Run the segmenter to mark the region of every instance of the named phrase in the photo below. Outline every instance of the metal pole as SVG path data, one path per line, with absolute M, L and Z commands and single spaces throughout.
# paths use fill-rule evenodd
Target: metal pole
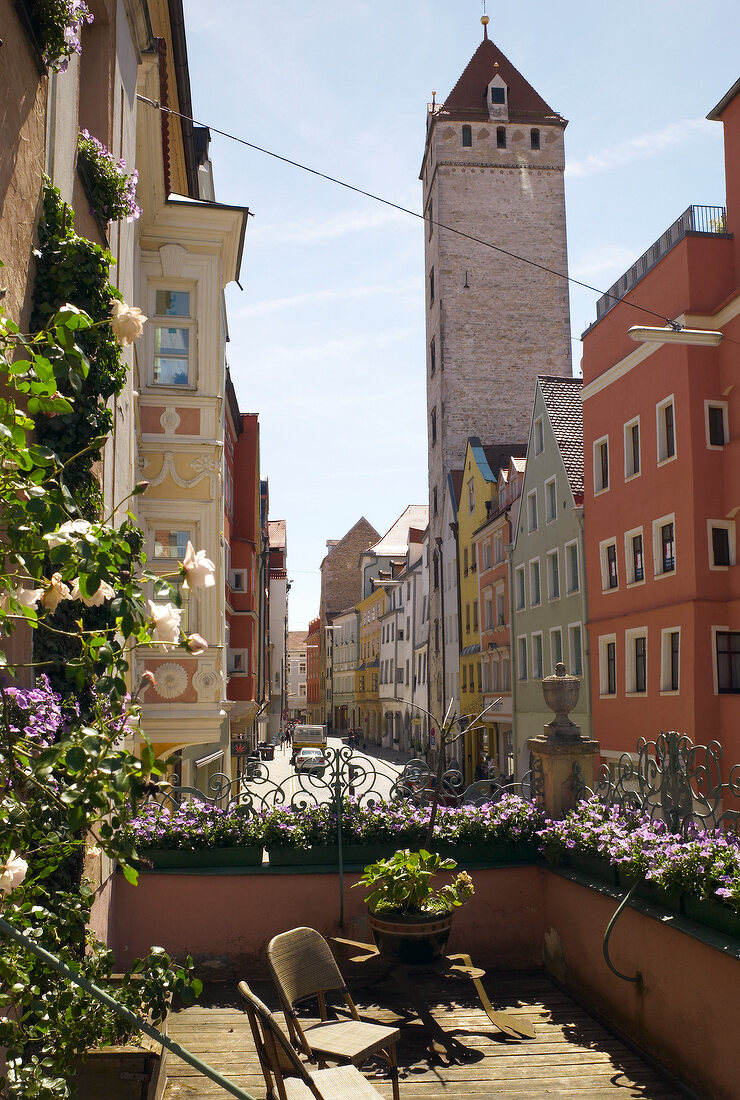
M 54 970 L 84 990 L 124 1019 L 138 1031 L 142 1032 L 162 1045 L 239 1100 L 256 1100 L 254 1097 L 154 1027 L 139 1018 L 136 1014 L 117 1002 L 114 998 L 65 964 L 16 929 L 4 919 L 0 917 L 0 929 L 8 938 L 34 954 Z

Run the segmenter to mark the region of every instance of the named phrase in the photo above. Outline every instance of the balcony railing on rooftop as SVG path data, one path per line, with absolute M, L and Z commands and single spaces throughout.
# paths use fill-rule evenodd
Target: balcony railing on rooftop
M 599 320 L 640 281 L 647 272 L 680 240 L 689 233 L 694 233 L 723 237 L 727 237 L 726 208 L 721 206 L 691 205 L 636 262 L 597 301 L 597 320 Z

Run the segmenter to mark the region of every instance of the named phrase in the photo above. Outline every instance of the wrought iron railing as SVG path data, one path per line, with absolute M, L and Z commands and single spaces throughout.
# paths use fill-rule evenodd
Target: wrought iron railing
M 656 263 L 681 239 L 689 232 L 700 233 L 715 236 L 727 236 L 726 210 L 723 206 L 691 205 L 661 236 L 597 301 L 597 319 L 603 317 L 647 272 Z
M 660 733 L 654 740 L 639 739 L 636 754 L 624 753 L 615 764 L 602 763 L 594 788 L 588 786 L 579 767 L 574 767 L 574 782 L 577 800 L 594 795 L 608 804 L 619 804 L 665 822 L 671 832 L 685 835 L 697 830 L 710 830 L 727 828 L 740 833 L 740 810 L 725 805 L 727 795 L 740 800 L 740 763 L 735 764 L 728 772 L 726 781 L 722 776 L 722 747 L 715 740 L 706 745 L 696 745 L 688 735 L 672 731 Z

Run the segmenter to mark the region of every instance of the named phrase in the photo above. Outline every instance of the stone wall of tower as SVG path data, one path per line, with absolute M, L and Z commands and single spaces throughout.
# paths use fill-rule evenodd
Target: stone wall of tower
M 477 434 L 486 444 L 524 442 L 528 436 L 536 375 L 543 373 L 566 376 L 572 374 L 568 288 L 566 280 L 513 257 L 521 256 L 556 272 L 567 273 L 567 257 L 564 188 L 564 123 L 446 120 L 444 109 L 430 116 L 422 176 L 426 224 L 425 255 L 427 317 L 427 412 L 430 508 L 430 546 L 440 537 L 448 472 L 462 465 L 468 436 Z M 444 705 L 434 687 L 441 682 L 441 658 L 430 641 L 430 680 L 432 710 Z M 441 617 L 439 594 L 430 589 L 430 640 L 434 634 L 434 620 Z M 431 219 L 478 239 L 472 240 L 429 223 Z M 470 126 L 471 145 L 463 146 L 462 125 Z M 505 129 L 505 148 L 498 147 L 497 129 Z M 538 130 L 540 148 L 532 148 L 532 129 Z M 489 242 L 506 252 L 487 247 Z

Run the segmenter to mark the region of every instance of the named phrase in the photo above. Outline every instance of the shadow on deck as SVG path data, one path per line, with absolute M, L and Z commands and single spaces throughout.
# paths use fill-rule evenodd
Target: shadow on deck
M 443 1097 L 531 1100 L 557 1097 L 561 1100 L 681 1100 L 686 1096 L 555 987 L 543 973 L 491 973 L 484 981 L 495 1010 L 502 1010 L 535 1026 L 535 1039 L 513 1039 L 496 1028 L 484 1011 L 469 980 L 445 978 L 427 970 L 393 972 L 379 965 L 342 963 L 343 971 L 363 1017 L 401 1027 L 398 1049 L 401 1100 L 439 1100 Z M 172 1013 L 168 1033 L 259 1100 L 265 1098 L 266 1090 L 235 983 L 208 985 L 198 1005 Z M 165 1100 L 219 1100 L 229 1095 L 173 1056 L 169 1060 Z M 271 982 L 245 975 L 258 996 L 276 1011 L 278 1002 Z M 371 1063 L 364 1070 L 384 1097 L 391 1097 L 391 1084 Z

